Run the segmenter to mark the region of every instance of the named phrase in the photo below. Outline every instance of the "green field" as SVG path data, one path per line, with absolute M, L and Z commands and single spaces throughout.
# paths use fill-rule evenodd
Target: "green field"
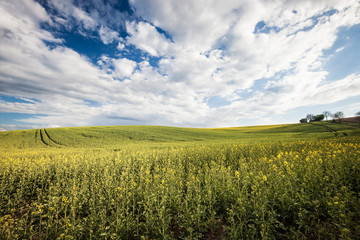
M 0 239 L 360 239 L 360 127 L 343 124 L 322 122 L 307 124 L 293 124 L 247 127 L 206 129 L 151 126 L 120 126 L 21 130 L 0 133 Z

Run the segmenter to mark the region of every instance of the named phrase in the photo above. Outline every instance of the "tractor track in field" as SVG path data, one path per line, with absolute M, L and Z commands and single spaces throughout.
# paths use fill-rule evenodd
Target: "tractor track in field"
M 44 141 L 44 138 L 43 133 L 41 128 L 39 131 L 40 135 L 40 139 L 42 143 L 48 146 L 50 145 Z
M 38 135 L 38 131 L 40 130 L 36 129 L 35 132 L 35 142 L 37 142 Z
M 338 131 L 328 126 L 321 124 L 317 124 L 320 126 L 324 128 L 329 132 L 336 132 Z
M 61 144 L 56 141 L 51 137 L 50 136 L 45 128 L 44 130 L 43 128 L 44 132 L 48 138 L 51 142 L 58 146 L 59 146 L 63 145 Z
M 53 147 L 53 146 L 57 147 L 61 147 L 61 144 L 60 144 L 51 138 L 46 129 L 39 129 L 39 133 L 41 142 L 47 146 Z M 49 143 L 45 141 L 45 137 L 47 137 L 49 139 Z M 37 136 L 37 130 L 35 133 L 35 139 Z
M 336 130 L 328 126 L 321 124 L 317 124 L 317 125 L 322 127 L 325 128 L 328 132 L 332 132 L 336 135 L 334 136 L 338 136 L 338 134 L 342 134 L 343 136 L 347 136 L 348 134 L 344 132 L 339 132 Z

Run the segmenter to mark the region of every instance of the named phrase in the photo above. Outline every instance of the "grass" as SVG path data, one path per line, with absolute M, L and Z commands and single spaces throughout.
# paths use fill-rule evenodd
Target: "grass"
M 360 237 L 360 129 L 343 124 L 323 122 L 308 124 L 294 124 L 233 128 L 203 129 L 150 126 L 121 126 L 25 130 L 0 133 L 0 226 L 0 239 L 356 239 Z
M 356 134 L 360 131 L 352 126 L 341 124 L 322 122 L 323 123 L 303 124 L 289 124 L 248 127 L 228 128 L 203 129 L 199 128 L 184 128 L 153 126 L 119 126 L 97 127 L 63 128 L 28 130 L 23 130 L 0 133 L 0 142 L 3 148 L 10 148 L 21 149 L 34 148 L 34 149 L 51 147 L 64 148 L 104 148 L 128 145 L 159 143 L 185 143 L 196 142 L 205 144 L 218 142 L 237 143 L 241 142 L 244 143 L 275 140 L 293 140 L 323 138 L 331 137 L 343 132 L 349 131 Z M 328 126 L 334 131 L 330 131 L 323 126 Z

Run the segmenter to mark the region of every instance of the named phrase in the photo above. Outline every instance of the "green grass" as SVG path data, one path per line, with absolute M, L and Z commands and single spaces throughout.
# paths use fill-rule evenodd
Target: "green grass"
M 50 147 L 63 148 L 73 147 L 90 148 L 102 148 L 122 146 L 126 145 L 160 143 L 188 143 L 192 142 L 205 143 L 220 143 L 224 142 L 231 143 L 247 143 L 273 140 L 277 141 L 321 138 L 325 138 L 340 135 L 344 132 L 350 132 L 355 135 L 359 133 L 359 129 L 343 124 L 323 122 L 322 123 L 302 124 L 289 124 L 248 127 L 226 128 L 203 129 L 199 128 L 186 128 L 155 126 L 119 126 L 95 127 L 60 128 L 29 130 L 23 130 L 8 132 L 0 132 L 0 145 L 4 148 L 46 148 Z M 330 127 L 334 131 L 329 131 Z
M 344 124 L 322 122 L 307 124 L 291 124 L 247 127 L 203 129 L 150 126 L 119 126 L 23 130 L 0 133 L 0 239 L 358 239 L 360 234 L 360 129 Z

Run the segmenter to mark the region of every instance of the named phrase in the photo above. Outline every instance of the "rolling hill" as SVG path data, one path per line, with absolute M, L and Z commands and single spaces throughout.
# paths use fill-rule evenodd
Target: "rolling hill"
M 154 126 L 117 126 L 38 129 L 0 132 L 0 239 L 136 239 L 140 240 L 161 239 L 199 239 L 358 239 L 360 235 L 360 130 L 358 126 L 326 122 L 225 128 L 185 128 Z
M 355 135 L 360 133 L 358 128 L 344 124 L 325 122 L 320 123 L 302 124 L 290 124 L 224 128 L 187 128 L 156 126 L 110 126 L 88 127 L 56 128 L 43 129 L 23 130 L 4 132 L 0 132 L 0 144 L 1 148 L 46 148 L 50 147 L 59 148 L 75 147 L 88 148 L 108 148 L 132 144 L 188 143 L 194 142 L 201 143 L 210 143 L 233 142 L 246 143 L 266 141 L 277 141 L 322 138 L 326 138 L 336 136 Z

